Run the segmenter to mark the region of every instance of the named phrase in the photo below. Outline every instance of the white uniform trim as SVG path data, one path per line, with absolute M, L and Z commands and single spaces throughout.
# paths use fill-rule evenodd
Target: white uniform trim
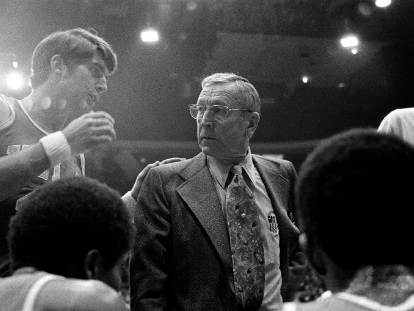
M 22 311 L 34 311 L 34 306 L 37 298 L 41 290 L 45 284 L 52 280 L 57 279 L 62 279 L 64 278 L 54 275 L 48 274 L 43 276 L 34 283 L 30 289 L 25 299 L 23 306 Z
M 414 308 L 414 295 L 409 297 L 405 302 L 397 306 L 391 306 L 383 305 L 375 301 L 362 296 L 355 295 L 342 292 L 344 293 L 339 293 L 335 296 L 337 297 L 362 306 L 369 309 L 376 311 L 405 311 L 410 310 Z

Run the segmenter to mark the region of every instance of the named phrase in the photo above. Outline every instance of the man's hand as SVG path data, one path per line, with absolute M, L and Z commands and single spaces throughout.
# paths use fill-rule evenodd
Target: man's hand
M 155 163 L 149 164 L 139 173 L 131 190 L 131 195 L 136 201 L 143 181 L 149 170 L 154 167 L 161 165 L 180 161 L 185 160 L 185 158 L 173 157 L 174 158 L 169 158 L 162 161 L 156 161 Z
M 72 154 L 79 154 L 84 152 L 103 143 L 109 143 L 116 139 L 116 133 L 114 127 L 114 120 L 108 113 L 101 111 L 96 112 L 90 112 L 83 115 L 69 123 L 62 131 L 68 141 L 69 145 L 71 146 Z

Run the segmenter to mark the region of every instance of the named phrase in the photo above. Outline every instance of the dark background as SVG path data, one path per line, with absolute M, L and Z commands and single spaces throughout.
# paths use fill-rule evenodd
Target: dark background
M 99 108 L 108 112 L 115 118 L 118 141 L 114 144 L 94 150 L 88 155 L 90 174 L 106 182 L 122 192 L 128 190 L 137 173 L 146 163 L 172 156 L 191 157 L 199 151 L 196 142 L 196 124 L 189 114 L 187 106 L 195 102 L 201 89 L 200 82 L 205 76 L 218 71 L 235 72 L 247 78 L 256 86 L 263 101 L 261 122 L 252 142 L 252 151 L 264 154 L 280 154 L 293 162 L 298 169 L 305 156 L 320 139 L 352 127 L 377 127 L 385 115 L 393 109 L 412 106 L 413 93 L 414 51 L 414 0 L 396 0 L 386 9 L 375 8 L 373 1 L 349 0 L 71 0 L 0 0 L 0 78 L 12 59 L 19 62 L 19 69 L 28 74 L 31 53 L 39 41 L 52 32 L 77 27 L 91 27 L 112 44 L 119 57 L 119 70 L 108 82 L 108 91 L 103 97 Z M 361 43 L 355 55 L 339 44 L 340 37 L 348 30 L 358 35 Z M 161 40 L 155 44 L 145 44 L 140 41 L 139 32 L 146 26 L 158 27 Z M 31 89 L 11 94 L 20 97 L 26 96 Z M 301 80 L 303 75 L 309 75 L 309 82 L 305 84 Z M 3 88 L 0 92 L 11 92 Z

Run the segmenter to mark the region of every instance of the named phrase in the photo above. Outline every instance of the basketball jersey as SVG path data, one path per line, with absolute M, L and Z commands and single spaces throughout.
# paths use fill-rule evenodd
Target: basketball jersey
M 33 311 L 36 303 L 36 299 L 45 284 L 50 281 L 56 279 L 65 279 L 62 277 L 40 271 L 32 274 L 22 274 L 4 278 L 0 278 L 0 310 L 5 311 Z
M 371 299 L 361 296 L 343 292 L 331 296 L 331 297 L 321 300 L 303 303 L 296 303 L 292 302 L 284 304 L 282 311 L 414 311 L 414 295 L 407 298 L 404 302 L 399 305 L 393 306 L 383 305 Z M 394 293 L 390 293 L 388 297 L 393 297 Z M 389 293 L 383 293 L 383 295 L 387 295 Z
M 59 164 L 43 172 L 24 186 L 18 194 L 0 202 L 0 276 L 2 273 L 1 269 L 3 262 L 6 258 L 8 251 L 6 239 L 10 219 L 15 213 L 20 203 L 36 188 L 44 184 L 63 177 L 78 176 L 84 175 L 85 167 L 83 154 Z M 38 126 L 30 117 L 20 102 L 16 99 L 0 95 L 0 101 L 9 106 L 10 111 L 9 118 L 0 125 L 0 157 L 7 156 L 18 152 L 29 146 L 38 142 L 43 137 L 49 134 Z

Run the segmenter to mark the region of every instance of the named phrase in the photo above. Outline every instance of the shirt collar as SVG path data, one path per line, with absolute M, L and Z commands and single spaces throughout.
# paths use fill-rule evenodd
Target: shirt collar
M 210 171 L 213 176 L 223 189 L 224 189 L 226 185 L 226 181 L 231 168 L 235 164 L 229 164 L 220 162 L 219 160 L 211 156 L 207 156 L 207 163 Z M 251 151 L 249 146 L 248 152 L 245 158 L 241 162 L 237 163 L 242 166 L 244 171 L 247 175 L 254 187 L 256 184 L 256 179 L 252 157 Z

